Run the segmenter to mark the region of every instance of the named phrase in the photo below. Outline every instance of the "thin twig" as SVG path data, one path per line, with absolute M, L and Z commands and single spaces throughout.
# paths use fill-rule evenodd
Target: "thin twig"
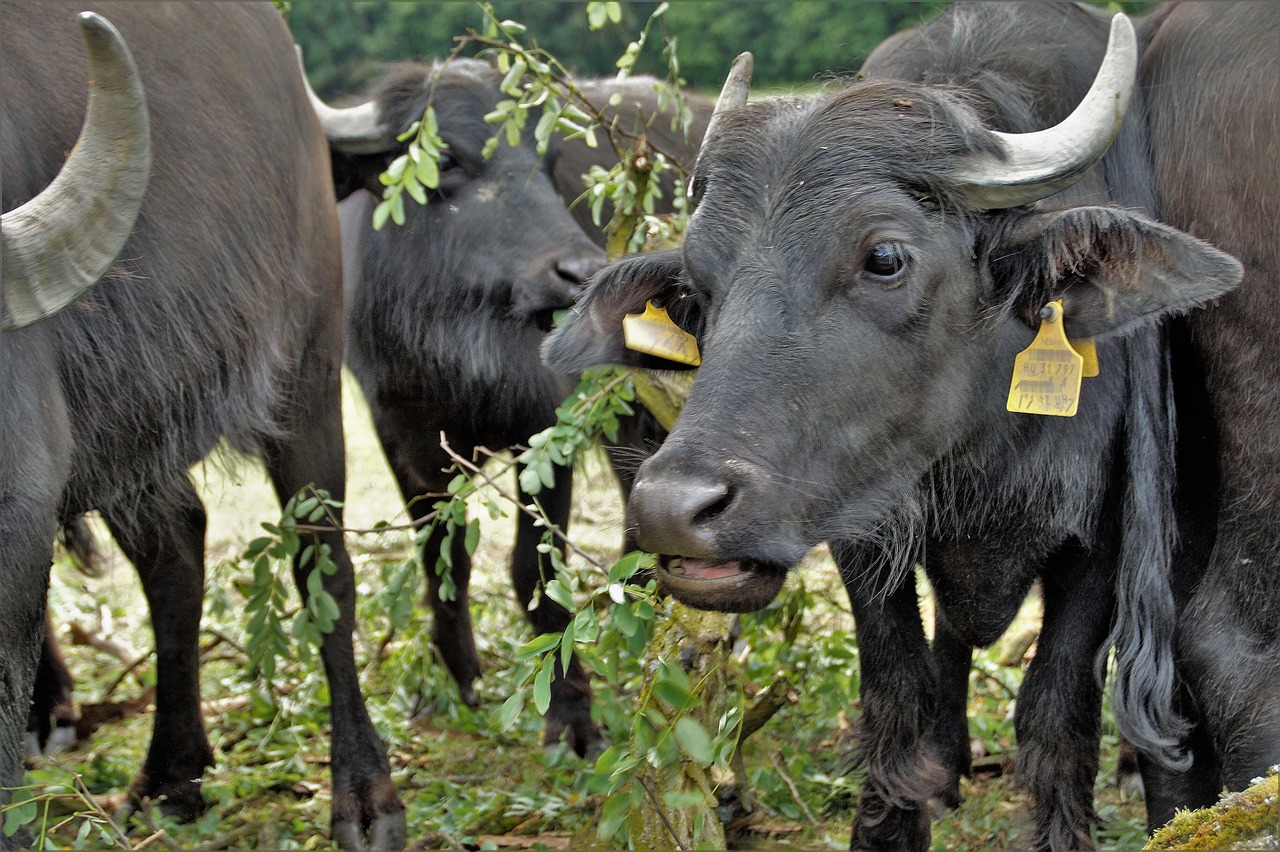
M 669 833 L 679 848 L 683 852 L 688 852 L 688 848 L 679 836 L 666 813 L 657 798 L 654 792 L 645 779 L 642 777 L 637 779 L 648 796 L 652 805 L 664 824 Z
M 105 690 L 102 697 L 104 701 L 120 686 L 123 681 L 141 665 L 152 657 L 155 653 L 154 648 L 150 651 L 143 653 L 126 666 L 108 686 Z M 141 677 L 138 684 L 142 684 Z
M 465 471 L 481 480 L 493 489 L 501 498 L 515 506 L 523 513 L 540 522 L 561 542 L 566 545 L 572 544 L 568 537 L 559 526 L 551 523 L 542 512 L 524 504 L 520 499 L 508 491 L 478 465 L 466 459 L 453 450 L 442 432 L 440 446 L 456 464 Z M 575 549 L 578 554 L 598 569 L 607 573 L 608 567 L 585 552 Z M 478 449 L 488 453 L 487 449 L 482 447 Z
M 811 825 L 818 826 L 819 822 L 804 801 L 799 792 L 794 782 L 787 773 L 781 761 L 777 752 L 772 752 L 771 761 L 779 776 L 790 791 L 794 801 L 798 804 Z

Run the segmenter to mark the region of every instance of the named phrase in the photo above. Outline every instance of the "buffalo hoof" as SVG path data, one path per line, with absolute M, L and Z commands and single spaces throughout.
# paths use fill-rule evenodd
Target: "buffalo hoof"
M 191 822 L 203 814 L 207 806 L 201 794 L 201 783 L 200 779 L 173 781 L 153 781 L 144 771 L 136 777 L 130 788 L 128 796 L 116 815 L 117 822 L 125 825 L 133 814 L 151 805 L 157 806 L 162 813 L 181 822 Z
M 909 809 L 897 808 L 883 801 L 864 793 L 860 802 L 859 811 L 853 826 L 850 849 L 859 852 L 926 852 L 930 847 L 930 826 L 928 812 L 924 809 Z
M 332 835 L 333 842 L 342 850 L 402 850 L 407 844 L 407 831 L 404 807 L 395 794 L 389 779 L 383 778 L 373 782 L 360 794 L 350 791 L 334 791 Z
M 591 719 L 589 713 L 577 712 L 571 714 L 568 720 L 555 717 L 553 708 L 552 715 L 547 718 L 544 733 L 544 745 L 548 748 L 554 748 L 563 740 L 567 740 L 568 744 L 579 757 L 593 759 L 599 756 L 608 745 Z

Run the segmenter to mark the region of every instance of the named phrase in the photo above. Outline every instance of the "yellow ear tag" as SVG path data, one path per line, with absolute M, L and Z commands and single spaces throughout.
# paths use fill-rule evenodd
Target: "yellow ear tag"
M 1082 376 L 1086 378 L 1099 376 L 1099 365 L 1094 338 L 1093 337 L 1070 340 L 1071 345 L 1083 358 Z
M 1030 346 L 1016 356 L 1006 408 L 1011 412 L 1054 416 L 1072 416 L 1076 415 L 1082 381 L 1083 358 L 1072 346 L 1066 337 L 1063 327 L 1063 309 L 1061 299 L 1046 305 L 1041 311 L 1042 322 L 1036 337 Z
M 649 300 L 642 314 L 627 314 L 622 322 L 625 345 L 629 349 L 679 363 L 695 366 L 700 365 L 700 355 L 696 338 L 679 327 L 669 316 L 665 308 L 659 307 Z

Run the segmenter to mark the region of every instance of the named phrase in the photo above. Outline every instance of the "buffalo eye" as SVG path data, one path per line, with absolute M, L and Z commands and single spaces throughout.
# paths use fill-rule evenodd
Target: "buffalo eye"
M 871 275 L 888 280 L 896 279 L 903 271 L 907 264 L 907 256 L 902 246 L 894 242 L 881 242 L 872 247 L 864 262 L 864 271 Z

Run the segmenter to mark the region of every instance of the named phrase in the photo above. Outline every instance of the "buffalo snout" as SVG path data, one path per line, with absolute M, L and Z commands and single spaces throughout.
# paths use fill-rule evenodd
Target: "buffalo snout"
M 731 463 L 710 472 L 695 473 L 687 466 L 656 457 L 642 467 L 628 503 L 630 521 L 640 547 L 661 555 L 655 571 L 664 590 L 690 606 L 718 611 L 747 612 L 764 608 L 781 590 L 791 558 L 779 558 L 772 547 L 759 537 L 765 528 L 753 515 L 771 504 L 767 499 L 769 476 L 762 470 L 746 463 Z

